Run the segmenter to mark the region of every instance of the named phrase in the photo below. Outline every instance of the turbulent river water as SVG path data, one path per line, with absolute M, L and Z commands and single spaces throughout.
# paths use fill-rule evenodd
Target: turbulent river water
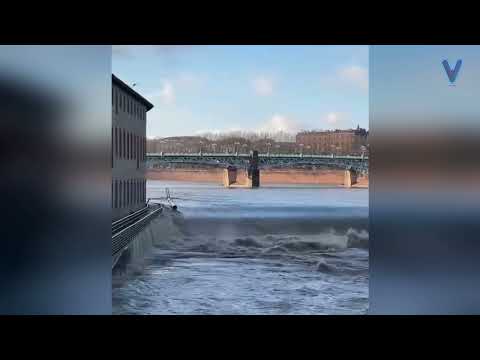
M 256 189 L 227 189 L 215 184 L 201 184 L 149 181 L 147 187 L 147 197 L 165 197 L 165 188 L 169 188 L 179 209 L 179 213 L 166 213 L 155 220 L 150 229 L 153 243 L 143 272 L 131 275 L 114 274 L 112 296 L 114 314 L 363 314 L 368 310 L 368 190 L 304 186 L 275 186 Z

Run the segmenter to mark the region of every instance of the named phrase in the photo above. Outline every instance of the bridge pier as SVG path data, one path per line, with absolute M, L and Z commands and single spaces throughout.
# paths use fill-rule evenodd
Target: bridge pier
M 259 162 L 258 151 L 252 151 L 251 154 L 250 161 L 247 173 L 247 187 L 252 188 L 258 188 L 260 185 L 260 171 L 258 166 Z
M 223 172 L 223 183 L 224 187 L 231 187 L 254 188 L 258 188 L 260 185 L 260 171 L 258 165 L 259 162 L 258 157 L 258 152 L 254 150 L 251 154 L 249 161 L 249 165 L 245 172 L 245 179 L 243 184 L 237 183 L 237 168 L 232 165 L 228 166 Z
M 355 184 L 357 183 L 357 179 L 358 175 L 356 171 L 352 169 L 347 169 L 346 171 L 345 169 L 344 182 L 344 186 L 348 188 L 350 188 Z
M 233 166 L 228 166 L 223 172 L 223 181 L 224 187 L 229 187 L 237 181 L 237 168 Z

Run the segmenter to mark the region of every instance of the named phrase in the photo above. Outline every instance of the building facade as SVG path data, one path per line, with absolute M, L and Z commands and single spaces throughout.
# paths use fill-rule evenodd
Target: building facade
M 146 200 L 146 180 L 145 176 L 146 158 L 146 126 L 147 112 L 153 108 L 152 104 L 114 75 L 112 75 L 112 131 L 111 138 L 112 196 L 112 220 L 117 220 L 145 206 Z
M 368 131 L 359 127 L 356 129 L 321 131 L 308 131 L 297 134 L 296 139 L 296 143 L 297 147 L 301 148 L 304 154 L 325 154 L 348 155 L 360 155 L 368 152 Z

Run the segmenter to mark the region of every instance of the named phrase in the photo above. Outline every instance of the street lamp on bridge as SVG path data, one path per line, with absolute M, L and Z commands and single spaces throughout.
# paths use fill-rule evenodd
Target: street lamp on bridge
M 361 155 L 363 161 L 365 154 L 365 153 L 367 149 L 366 146 L 362 145 L 361 148 Z

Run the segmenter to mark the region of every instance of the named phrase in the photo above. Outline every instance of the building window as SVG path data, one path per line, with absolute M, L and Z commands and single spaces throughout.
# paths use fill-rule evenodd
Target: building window
M 125 130 L 121 129 L 120 130 L 120 156 L 123 160 L 125 157 Z
M 120 127 L 118 130 L 118 134 L 119 140 L 118 138 L 119 143 L 118 154 L 119 152 L 119 157 L 122 158 L 122 130 Z
M 127 130 L 127 152 L 125 158 L 128 160 L 130 157 L 130 134 Z
M 114 190 L 113 194 L 114 202 L 114 208 L 117 208 L 118 205 L 117 200 L 118 202 L 117 196 L 118 192 L 118 188 L 117 181 L 114 181 Z
M 115 128 L 115 150 L 116 158 L 120 157 L 119 156 L 118 147 L 118 128 Z
M 123 157 L 125 160 L 126 156 L 126 131 L 124 130 L 122 130 L 123 134 Z
M 119 181 L 119 195 L 118 193 L 119 199 L 118 199 L 119 201 L 119 208 L 122 208 L 123 204 L 123 182 L 121 181 Z
M 131 133 L 127 132 L 127 142 L 126 155 L 126 159 L 129 159 L 130 157 L 130 134 Z
M 130 134 L 130 157 L 128 158 L 132 159 L 133 148 L 132 143 L 133 136 L 131 132 Z
M 120 158 L 123 158 L 123 142 L 124 144 L 123 137 L 123 129 L 120 128 L 119 131 L 119 146 L 120 144 L 119 148 Z
M 128 205 L 128 182 L 126 181 L 124 181 L 124 207 L 127 207 Z
M 133 204 L 133 200 L 132 185 L 132 180 L 130 180 L 129 183 L 129 203 L 130 205 Z
M 122 208 L 124 205 L 123 188 L 123 181 L 119 181 L 119 208 Z

